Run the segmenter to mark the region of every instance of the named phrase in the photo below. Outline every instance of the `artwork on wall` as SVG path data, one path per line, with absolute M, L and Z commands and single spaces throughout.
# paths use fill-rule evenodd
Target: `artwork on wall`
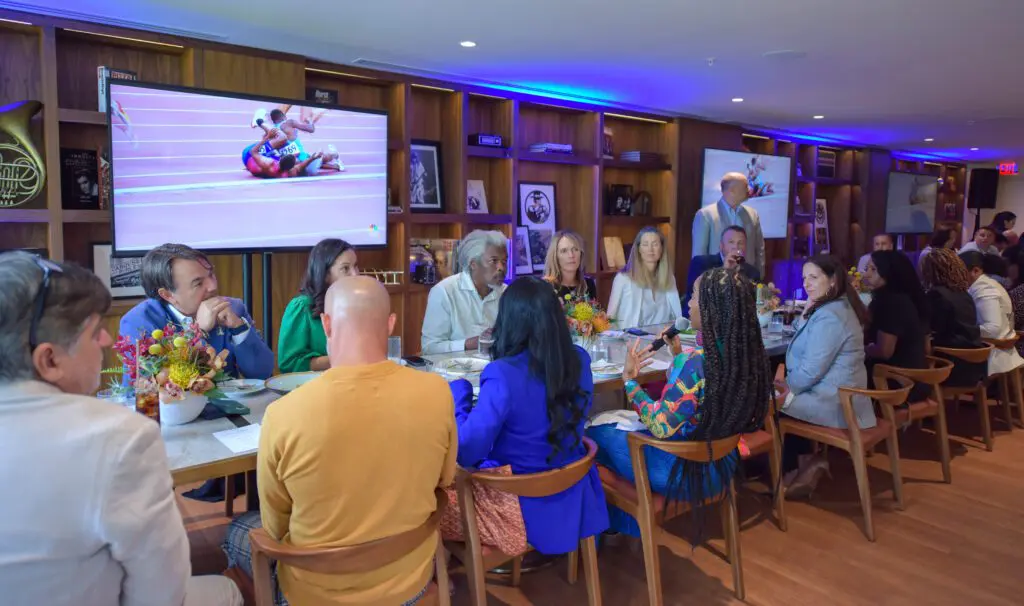
M 819 198 L 815 200 L 814 219 L 814 248 L 815 254 L 828 254 L 830 251 L 830 241 L 828 224 L 827 205 L 826 199 Z
M 481 180 L 467 180 L 467 192 L 466 213 L 477 214 L 488 214 L 488 208 L 484 182 Z
M 519 211 L 519 225 L 529 228 L 529 239 L 533 269 L 539 271 L 543 270 L 545 257 L 549 243 L 556 229 L 555 213 L 556 209 L 556 187 L 555 183 L 537 182 L 520 182 L 518 199 Z
M 442 164 L 440 143 L 435 141 L 414 140 L 411 144 L 410 159 L 410 211 L 415 212 L 443 212 Z
M 515 274 L 519 275 L 532 274 L 534 270 L 530 244 L 530 230 L 526 227 L 520 226 L 516 228 L 513 248 L 514 256 Z
M 112 247 L 110 243 L 97 243 L 92 245 L 92 263 L 93 271 L 98 278 L 106 284 L 114 299 L 136 298 L 146 295 L 141 283 L 141 275 L 142 257 L 132 257 L 116 258 L 112 256 Z

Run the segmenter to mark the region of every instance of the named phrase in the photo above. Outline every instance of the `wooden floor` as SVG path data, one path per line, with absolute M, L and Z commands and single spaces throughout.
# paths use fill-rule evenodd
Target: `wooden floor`
M 794 606 L 887 604 L 968 605 L 1024 604 L 1024 429 L 1008 433 L 993 408 L 993 423 L 997 438 L 994 452 L 987 452 L 974 440 L 957 437 L 978 434 L 976 411 L 967 406 L 949 419 L 953 442 L 953 484 L 942 484 L 933 434 L 928 430 L 908 429 L 901 441 L 906 507 L 902 512 L 894 510 L 887 454 L 879 453 L 869 459 L 871 486 L 874 496 L 877 543 L 868 543 L 861 531 L 861 517 L 851 463 L 841 452 L 831 452 L 833 479 L 824 478 L 812 502 L 788 502 L 789 532 L 780 532 L 768 515 L 768 499 L 757 494 L 765 489 L 754 481 L 744 486 L 740 499 L 741 543 L 748 604 Z M 738 605 L 734 597 L 729 565 L 704 548 L 680 554 L 661 549 L 665 604 Z M 515 589 L 496 582 L 489 584 L 490 604 L 571 606 L 586 603 L 585 583 L 566 584 L 564 559 L 552 566 L 523 576 L 522 587 Z M 599 553 L 603 600 L 609 606 L 646 605 L 647 599 L 642 556 L 625 545 L 603 546 Z M 226 564 L 219 547 L 228 520 L 223 517 L 223 504 L 209 504 L 178 498 L 189 529 L 195 573 L 219 573 Z M 468 605 L 464 578 L 456 577 L 455 605 Z M 716 519 L 707 519 L 713 546 L 721 546 L 721 526 Z M 240 498 L 235 512 L 245 508 Z

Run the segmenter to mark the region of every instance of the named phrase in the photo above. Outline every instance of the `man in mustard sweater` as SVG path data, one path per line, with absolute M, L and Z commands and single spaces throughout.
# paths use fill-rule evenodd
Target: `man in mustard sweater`
M 248 530 L 261 525 L 271 537 L 301 547 L 351 546 L 400 533 L 422 525 L 436 509 L 435 488 L 453 483 L 458 442 L 452 394 L 441 376 L 401 367 L 387 359 L 387 340 L 397 318 L 390 312 L 390 298 L 383 285 L 368 277 L 347 277 L 336 281 L 327 292 L 323 323 L 327 338 L 331 369 L 269 406 L 263 419 L 257 465 L 261 511 L 238 517 L 229 530 L 224 545 L 230 563 L 252 574 Z M 431 538 L 409 555 L 384 568 L 365 574 L 323 575 L 277 566 L 281 591 L 292 604 L 413 604 L 430 583 L 436 539 Z

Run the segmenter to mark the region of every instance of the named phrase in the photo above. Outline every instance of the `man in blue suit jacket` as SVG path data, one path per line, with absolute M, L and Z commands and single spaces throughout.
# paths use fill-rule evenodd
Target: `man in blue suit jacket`
M 133 339 L 170 324 L 181 326 L 195 322 L 206 334 L 206 343 L 217 351 L 228 350 L 229 354 L 225 368 L 226 374 L 266 380 L 274 371 L 274 355 L 253 326 L 253 322 L 242 301 L 217 295 L 218 284 L 212 264 L 204 254 L 187 246 L 178 244 L 164 244 L 148 252 L 142 262 L 141 281 L 148 298 L 125 314 L 120 323 L 120 334 Z
M 689 301 L 692 296 L 694 282 L 707 270 L 721 266 L 732 267 L 740 267 L 742 272 L 750 279 L 755 282 L 759 282 L 761 278 L 757 269 L 745 260 L 747 238 L 745 228 L 738 226 L 729 226 L 724 229 L 720 238 L 719 253 L 715 254 L 697 256 L 692 259 L 689 268 L 687 280 L 687 291 L 682 303 L 683 314 L 689 318 Z

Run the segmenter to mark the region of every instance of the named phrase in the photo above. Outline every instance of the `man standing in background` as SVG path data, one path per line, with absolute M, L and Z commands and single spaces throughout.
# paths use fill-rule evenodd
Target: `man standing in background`
M 747 237 L 747 261 L 762 277 L 765 272 L 765 256 L 764 239 L 759 217 L 754 209 L 743 204 L 749 197 L 749 183 L 747 177 L 741 173 L 729 172 L 722 177 L 721 185 L 722 197 L 715 205 L 703 207 L 695 214 L 692 230 L 692 257 L 719 254 L 719 237 L 727 227 L 734 226 L 742 227 Z

